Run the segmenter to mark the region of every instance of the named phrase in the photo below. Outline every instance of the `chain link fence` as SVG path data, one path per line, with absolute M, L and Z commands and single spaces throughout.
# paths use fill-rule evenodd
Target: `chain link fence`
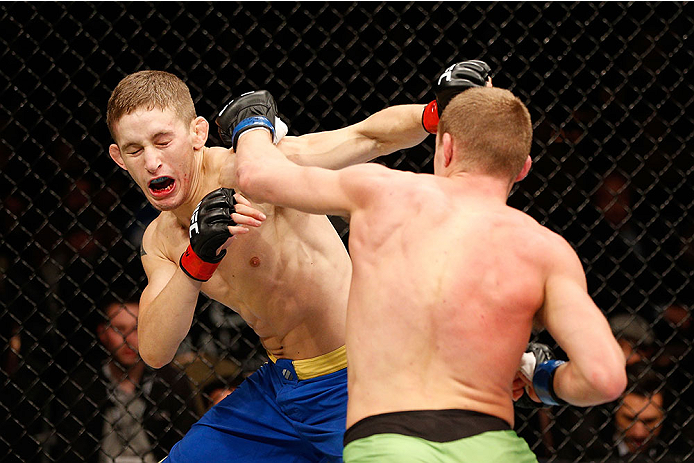
M 146 282 L 138 251 L 143 230 L 156 214 L 132 180 L 109 159 L 105 109 L 110 92 L 124 75 L 142 69 L 170 70 L 190 86 L 199 114 L 211 121 L 228 97 L 255 88 L 271 90 L 293 135 L 344 127 L 390 105 L 432 100 L 432 80 L 451 62 L 475 58 L 487 60 L 494 70 L 494 85 L 511 89 L 528 105 L 534 122 L 533 171 L 513 192 L 510 203 L 566 237 L 576 249 L 586 269 L 590 293 L 609 318 L 623 343 L 648 368 L 633 372 L 629 390 L 636 390 L 647 375 L 657 375 L 658 420 L 648 422 L 644 407 L 631 414 L 639 418 L 620 428 L 620 402 L 592 408 L 563 407 L 517 411 L 516 428 L 542 461 L 694 461 L 692 368 L 693 184 L 694 87 L 692 83 L 694 9 L 686 2 L 645 3 L 327 2 L 293 3 L 3 2 L 0 6 L 0 221 L 0 247 L 1 461 L 115 461 L 107 440 L 117 439 L 144 461 L 158 461 L 207 406 L 217 382 L 229 387 L 265 360 L 257 337 L 231 310 L 201 299 L 192 330 L 167 375 L 145 373 L 132 401 L 118 401 L 109 379 L 116 365 L 106 340 L 108 335 L 127 337 L 128 310 L 110 308 L 137 299 Z M 420 146 L 384 157 L 379 161 L 397 169 L 432 172 L 433 137 Z M 333 223 L 347 242 L 347 224 L 336 218 Z M 126 417 L 135 418 L 140 428 L 122 426 Z M 645 451 L 630 455 L 634 442 Z M 554 345 L 543 333 L 535 338 Z M 127 321 L 119 326 L 115 314 Z

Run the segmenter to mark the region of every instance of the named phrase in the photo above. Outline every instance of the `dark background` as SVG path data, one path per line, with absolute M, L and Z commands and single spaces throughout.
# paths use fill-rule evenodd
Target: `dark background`
M 3 2 L 0 6 L 0 333 L 4 430 L 0 435 L 0 461 L 53 461 L 49 447 L 55 427 L 52 392 L 79 364 L 99 365 L 105 356 L 93 334 L 103 299 L 136 297 L 146 283 L 137 250 L 143 228 L 156 215 L 129 177 L 107 156 L 110 137 L 105 122 L 105 107 L 111 91 L 124 75 L 147 68 L 174 72 L 189 85 L 199 114 L 211 121 L 228 98 L 261 87 L 272 91 L 292 135 L 344 127 L 390 105 L 432 100 L 432 82 L 448 64 L 466 59 L 483 59 L 492 66 L 494 85 L 510 89 L 528 105 L 534 124 L 533 171 L 511 196 L 510 203 L 564 236 L 574 245 L 587 271 L 589 291 L 606 315 L 637 312 L 658 329 L 657 351 L 666 356 L 675 341 L 681 349 L 661 367 L 664 379 L 674 390 L 672 407 L 684 416 L 672 435 L 679 436 L 692 419 L 691 318 L 673 322 L 664 309 L 677 304 L 690 315 L 693 295 L 692 144 L 694 87 L 692 81 L 694 10 L 687 3 L 592 3 L 325 2 L 293 3 Z M 190 351 L 230 358 L 245 368 L 263 357 L 253 332 L 222 308 L 202 300 L 187 346 Z M 432 172 L 433 136 L 420 146 L 378 160 L 398 169 Z M 543 441 L 535 411 L 516 425 L 540 458 L 557 453 Z M 622 214 L 612 223 L 598 201 L 607 178 L 620 180 L 618 189 L 608 192 L 608 204 L 622 205 Z M 549 413 L 550 428 L 571 437 L 555 420 L 561 412 Z M 345 221 L 333 220 L 347 242 Z M 578 444 L 578 458 L 587 458 Z M 219 143 L 214 132 L 209 144 Z

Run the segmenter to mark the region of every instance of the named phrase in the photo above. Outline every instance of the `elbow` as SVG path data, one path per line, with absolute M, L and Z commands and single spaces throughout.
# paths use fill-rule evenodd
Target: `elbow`
M 251 194 L 253 187 L 253 172 L 252 174 L 253 166 L 249 162 L 245 162 L 238 165 L 236 171 L 236 183 L 239 189 L 244 192 L 244 194 L 251 196 Z
M 150 367 L 157 369 L 161 368 L 171 362 L 173 358 L 165 357 L 160 355 L 149 353 L 144 352 L 146 351 L 141 351 L 140 355 L 143 361 Z
M 250 162 L 245 162 L 237 166 L 236 173 L 237 177 L 236 179 L 238 188 L 243 194 L 243 195 L 252 200 L 258 202 L 266 202 L 262 196 L 263 192 L 259 185 L 256 165 Z
M 140 336 L 138 341 L 139 347 L 139 354 L 141 359 L 149 366 L 155 369 L 159 369 L 168 364 L 173 360 L 175 353 L 170 355 L 166 352 L 148 347 L 146 343 L 143 343 Z
M 627 384 L 627 378 L 625 365 L 615 361 L 614 365 L 603 365 L 603 367 L 593 372 L 590 382 L 592 387 L 599 397 L 600 403 L 607 403 L 617 400 L 622 395 L 626 388 Z

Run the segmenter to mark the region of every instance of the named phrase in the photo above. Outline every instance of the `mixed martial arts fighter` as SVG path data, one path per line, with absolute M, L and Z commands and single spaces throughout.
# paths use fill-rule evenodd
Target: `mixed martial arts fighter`
M 232 138 L 236 149 L 236 169 L 223 172 L 222 184 L 235 184 L 250 200 L 315 213 L 350 216 L 349 248 L 354 267 L 347 311 L 347 338 L 349 393 L 344 462 L 524 462 L 537 461 L 526 442 L 513 432 L 513 381 L 534 323 L 545 327 L 567 354 L 570 361 L 549 360 L 539 362 L 531 371 L 534 398 L 550 404 L 565 403 L 584 407 L 617 399 L 626 386 L 625 358 L 604 316 L 587 293 L 585 275 L 578 256 L 566 241 L 524 213 L 505 204 L 514 183 L 526 176 L 531 166 L 532 123 L 526 106 L 508 90 L 481 87 L 468 89 L 453 98 L 442 113 L 436 140 L 434 175 L 397 171 L 372 163 L 335 170 L 295 165 L 270 143 L 276 106 L 265 97 L 244 96 L 233 104 Z
M 167 461 L 300 462 L 341 461 L 346 416 L 347 386 L 345 343 L 346 312 L 352 265 L 340 237 L 327 218 L 269 204 L 253 204 L 221 184 L 219 172 L 235 163 L 234 151 L 221 147 L 205 147 L 210 124 L 196 113 L 188 87 L 174 75 L 159 71 L 141 71 L 125 77 L 115 88 L 108 102 L 107 121 L 114 143 L 108 149 L 113 160 L 129 173 L 151 204 L 162 212 L 144 232 L 141 255 L 148 282 L 141 298 L 138 334 L 141 357 L 150 365 L 158 368 L 170 362 L 189 330 L 200 291 L 238 312 L 258 335 L 271 360 L 219 404 L 212 408 L 171 451 Z M 335 169 L 361 162 L 420 143 L 439 120 L 434 101 L 428 105 L 404 105 L 387 108 L 357 124 L 335 131 L 283 138 L 276 132 L 277 147 L 293 162 Z M 472 86 L 485 84 L 464 79 L 444 81 L 449 97 Z M 228 124 L 223 112 L 219 123 Z

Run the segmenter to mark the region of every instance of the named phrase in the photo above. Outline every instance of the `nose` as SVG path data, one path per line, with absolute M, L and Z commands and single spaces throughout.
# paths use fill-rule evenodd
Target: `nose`
M 138 341 L 137 332 L 138 331 L 134 330 L 127 336 L 127 345 L 137 352 L 138 349 Z
M 641 420 L 637 420 L 633 425 L 630 431 L 631 437 L 646 438 L 649 436 L 651 432 L 649 428 Z
M 157 171 L 162 164 L 161 160 L 161 156 L 160 152 L 156 149 L 147 146 L 144 150 L 145 167 L 148 172 L 153 174 Z

